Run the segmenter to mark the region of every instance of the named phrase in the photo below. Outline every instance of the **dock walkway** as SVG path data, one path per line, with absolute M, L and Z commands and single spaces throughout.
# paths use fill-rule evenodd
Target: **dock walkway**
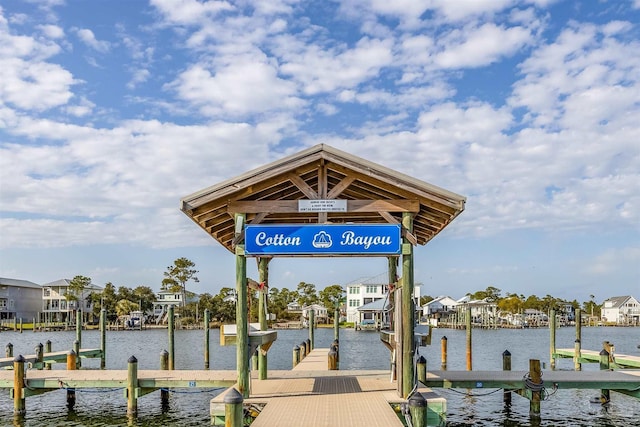
M 356 426 L 377 427 L 402 427 L 403 423 L 390 404 L 404 402 L 397 394 L 395 382 L 391 382 L 389 371 L 385 370 L 372 371 L 344 370 L 328 370 L 328 348 L 313 349 L 296 367 L 288 371 L 269 371 L 269 377 L 265 380 L 252 379 L 250 396 L 243 403 L 264 406 L 257 418 L 251 423 L 252 427 L 274 426 L 285 427 L 352 427 Z M 429 394 L 428 398 L 432 405 L 446 405 L 445 400 L 426 389 L 422 389 L 423 394 Z M 212 414 L 222 408 L 223 395 L 212 399 Z
M 620 368 L 633 368 L 637 369 L 640 368 L 640 356 L 635 356 L 615 353 L 613 357 L 615 365 Z M 585 363 L 598 363 L 600 360 L 600 351 L 580 349 L 580 362 Z M 554 357 L 567 358 L 574 358 L 575 354 L 575 349 L 571 348 L 563 348 L 561 349 L 556 349 L 554 353 Z

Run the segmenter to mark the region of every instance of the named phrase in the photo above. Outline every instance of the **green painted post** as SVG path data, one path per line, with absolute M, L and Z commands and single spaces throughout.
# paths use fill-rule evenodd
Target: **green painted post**
M 395 307 L 395 293 L 394 291 L 398 281 L 397 269 L 398 257 L 387 257 L 388 264 L 389 304 L 391 307 Z M 396 357 L 399 353 L 401 349 L 401 345 L 397 341 L 392 351 L 390 351 L 390 361 L 391 380 L 397 382 L 397 391 L 400 395 L 402 388 L 401 381 L 402 376 L 398 376 L 398 370 L 399 368 Z M 400 324 L 398 326 L 395 318 L 398 308 L 394 308 L 394 309 L 390 317 L 390 330 L 394 331 L 395 336 L 397 340 Z
M 503 371 L 511 371 L 511 353 L 507 350 L 506 350 L 502 353 L 503 363 Z M 504 389 L 503 394 L 503 401 L 505 404 L 510 405 L 511 403 L 511 392 L 506 389 Z
M 581 371 L 581 323 L 581 309 L 577 308 L 575 313 L 576 319 L 575 323 L 576 327 L 576 332 L 575 330 L 576 335 L 575 346 L 574 363 L 576 371 Z
M 76 312 L 76 339 L 80 344 L 80 348 L 82 344 L 82 310 L 78 309 Z
M 10 343 L 6 344 L 5 349 L 6 357 L 8 358 L 13 357 L 13 344 L 9 342 Z
M 246 260 L 243 243 L 235 246 L 236 264 L 236 292 L 237 296 L 236 311 L 236 359 L 238 378 L 238 388 L 243 397 L 249 397 L 249 352 L 248 331 L 247 274 Z M 244 228 L 245 218 L 245 214 L 235 214 L 236 236 L 239 236 Z
M 100 366 L 101 370 L 106 368 L 106 321 L 107 323 L 106 309 L 102 308 L 100 312 L 100 333 L 101 339 L 100 344 L 101 352 L 100 357 L 101 359 Z
M 169 354 L 167 350 L 163 350 L 160 354 L 160 370 L 169 370 Z M 161 405 L 164 411 L 168 408 L 169 394 L 168 389 L 164 388 L 161 391 Z
M 426 427 L 427 414 L 426 401 L 420 392 L 415 392 L 408 400 L 409 411 L 411 415 L 412 427 Z
M 472 336 L 471 307 L 467 305 L 466 310 L 465 316 L 466 332 L 466 362 L 467 370 L 470 371 L 472 370 Z
M 261 257 L 258 262 L 258 274 L 260 283 L 266 284 L 263 290 L 259 292 L 259 314 L 260 330 L 264 331 L 268 330 L 267 315 L 268 314 L 267 305 L 268 275 L 268 267 L 270 260 L 270 258 Z M 260 347 L 258 347 L 258 371 L 260 380 L 265 380 L 268 376 L 268 357 L 267 352 Z
M 32 330 L 35 334 L 36 330 L 36 319 L 34 316 L 32 320 L 33 321 L 32 326 L 33 324 L 32 329 Z
M 293 349 L 292 356 L 292 363 L 293 367 L 295 367 L 299 364 L 300 360 L 300 356 L 301 350 L 300 346 L 296 345 Z
M 127 415 L 133 415 L 137 414 L 137 408 L 138 386 L 137 366 L 138 362 L 135 356 L 131 356 L 128 360 L 127 383 Z
M 168 336 L 169 344 L 168 342 L 169 352 L 169 370 L 175 370 L 175 333 L 174 305 L 168 305 Z
M 605 348 L 599 354 L 600 358 L 599 365 L 601 370 L 610 370 L 610 366 L 609 353 Z M 601 389 L 600 400 L 602 404 L 610 403 L 610 390 L 606 389 Z
M 22 355 L 18 355 L 14 360 L 14 386 L 13 390 L 14 406 L 14 414 L 20 416 L 24 415 L 26 412 L 26 400 L 24 390 L 25 359 Z
M 35 348 L 36 364 L 37 370 L 41 370 L 43 369 L 44 359 L 44 347 L 42 343 L 39 343 Z
M 413 248 L 413 244 L 406 238 L 406 233 L 412 233 L 413 229 L 413 215 L 409 212 L 403 212 L 402 217 L 402 227 L 405 233 L 402 245 L 402 285 L 403 289 L 402 294 L 401 308 L 402 322 L 402 396 L 407 399 L 414 386 L 414 365 L 413 361 L 415 328 L 414 327 L 414 310 L 413 305 L 414 283 Z
M 309 310 L 309 350 L 312 350 L 314 347 L 314 340 L 315 318 L 315 312 L 313 309 Z
M 241 393 L 233 387 L 226 394 L 223 399 L 225 406 L 225 427 L 243 427 L 243 397 Z
M 80 356 L 80 342 L 76 339 L 73 344 L 73 349 L 75 353 L 76 357 L 76 361 L 75 359 L 76 365 L 76 369 L 80 369 L 81 365 Z
M 19 327 L 19 332 L 22 333 L 23 333 L 23 320 L 24 319 L 20 318 Z
M 52 344 L 50 340 L 47 340 L 45 344 L 45 353 L 51 353 L 52 351 Z M 51 370 L 51 363 L 47 363 L 45 366 L 46 371 L 47 370 Z
M 556 349 L 556 314 L 555 309 L 551 309 L 549 315 L 550 340 L 550 365 L 552 370 L 555 370 L 556 366 L 556 361 L 555 357 Z
M 426 384 L 427 362 L 425 358 L 422 355 L 418 358 L 417 363 L 417 375 L 418 381 L 422 383 L 422 384 Z
M 332 346 L 335 347 L 336 352 L 336 356 L 338 367 L 339 370 L 339 341 L 340 340 L 336 339 L 332 342 Z
M 209 309 L 204 309 L 204 332 L 205 336 L 204 351 L 204 366 L 205 370 L 208 370 L 210 366 L 210 335 L 209 331 L 210 317 L 210 313 Z
M 304 341 L 299 345 L 300 347 L 300 356 L 299 361 L 302 361 L 306 356 L 306 344 Z
M 334 340 L 339 340 L 339 325 L 340 311 L 337 307 L 334 311 Z

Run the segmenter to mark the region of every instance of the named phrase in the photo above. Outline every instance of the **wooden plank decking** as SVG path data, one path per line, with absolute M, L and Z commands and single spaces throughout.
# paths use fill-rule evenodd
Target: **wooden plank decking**
M 640 356 L 636 356 L 614 353 L 614 362 L 618 367 L 627 368 L 640 368 Z M 600 360 L 600 356 L 599 351 L 580 349 L 580 362 L 589 363 L 598 363 Z M 555 349 L 554 356 L 562 358 L 573 358 L 575 355 L 575 349 L 570 348 Z
M 252 427 L 270 426 L 287 427 L 352 427 L 356 426 L 377 427 L 402 427 L 402 423 L 390 404 L 402 402 L 397 396 L 396 384 L 390 381 L 389 371 L 352 371 L 328 370 L 328 348 L 313 349 L 294 369 L 287 371 L 269 371 L 269 376 L 267 380 L 252 379 L 250 397 L 245 400 L 245 404 L 254 404 L 265 405 L 260 414 L 252 423 Z M 212 414 L 222 408 L 223 395 L 212 399 Z

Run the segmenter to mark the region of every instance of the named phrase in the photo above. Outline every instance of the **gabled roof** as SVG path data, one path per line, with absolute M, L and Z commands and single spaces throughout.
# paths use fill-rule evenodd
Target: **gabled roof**
M 70 280 L 68 279 L 58 279 L 58 280 L 44 284 L 43 283 L 42 287 L 69 287 L 70 285 Z M 84 289 L 88 291 L 95 290 L 102 290 L 103 288 L 99 286 L 92 283 L 91 283 Z
M 33 288 L 41 289 L 43 288 L 39 285 L 35 283 L 25 280 L 5 278 L 0 278 L 0 284 L 14 287 L 18 287 Z
M 229 251 L 234 252 L 235 230 L 234 214 L 243 213 L 247 215 L 247 223 L 262 224 L 387 223 L 401 223 L 403 211 L 414 213 L 413 232 L 414 243 L 424 245 L 445 227 L 464 210 L 465 197 L 323 144 L 320 144 L 184 197 L 181 201 L 181 210 Z M 347 212 L 298 212 L 297 201 L 304 199 L 347 199 Z
M 631 296 L 619 296 L 615 297 L 611 297 L 604 301 L 608 301 L 612 302 L 612 306 L 609 308 L 618 308 L 623 306 L 628 300 L 632 298 Z

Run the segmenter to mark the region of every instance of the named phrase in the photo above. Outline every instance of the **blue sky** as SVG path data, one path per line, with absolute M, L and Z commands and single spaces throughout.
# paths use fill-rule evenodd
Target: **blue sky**
M 510 293 L 582 300 L 640 293 L 640 0 L 592 1 L 516 0 L 202 1 L 7 1 L 0 5 L 0 276 L 42 283 L 82 274 L 101 285 L 160 287 L 164 271 L 175 259 L 183 256 L 195 261 L 200 283 L 190 285 L 192 291 L 213 293 L 235 283 L 235 258 L 179 211 L 179 199 L 189 194 L 321 142 L 468 197 L 465 212 L 431 242 L 416 249 L 415 281 L 423 283 L 422 294 L 459 296 L 493 286 Z M 384 273 L 387 260 L 375 258 L 278 259 L 270 263 L 271 286 L 294 289 L 301 280 L 321 288 Z M 249 260 L 249 276 L 257 277 L 255 263 Z

